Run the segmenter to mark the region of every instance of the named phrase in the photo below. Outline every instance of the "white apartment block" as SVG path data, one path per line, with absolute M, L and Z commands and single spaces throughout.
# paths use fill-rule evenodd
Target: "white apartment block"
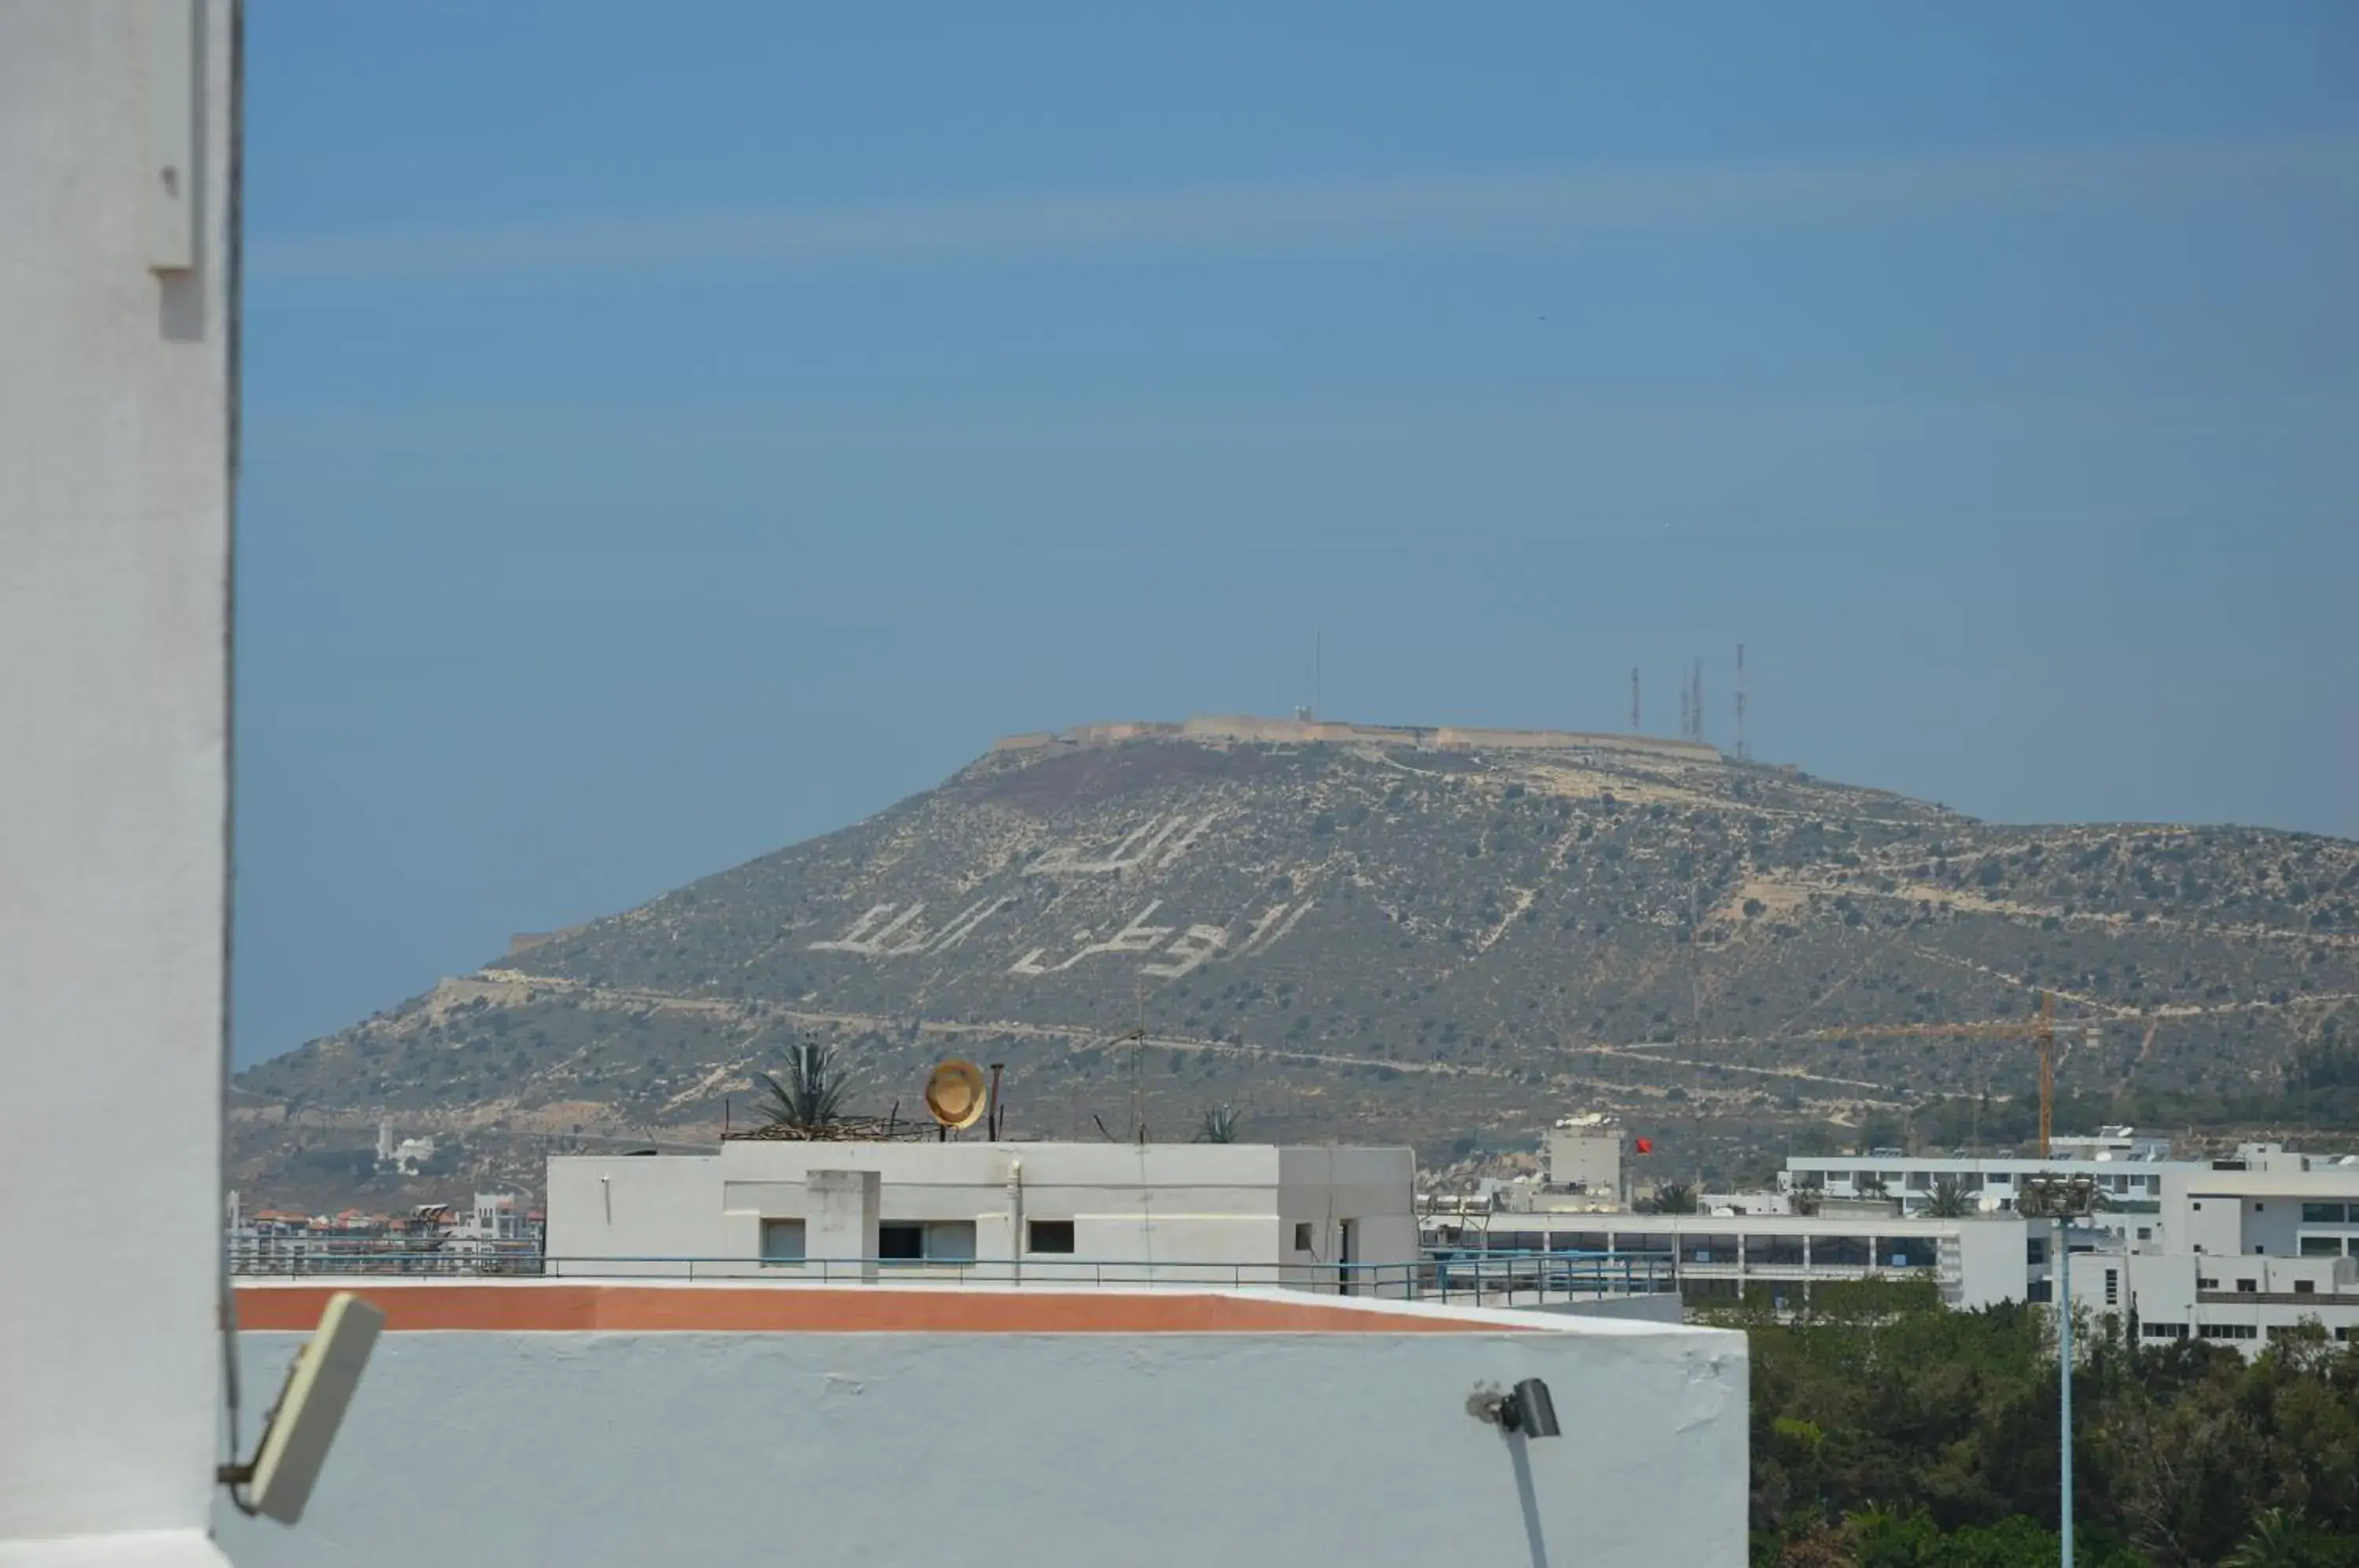
M 1791 1156 L 1777 1181 L 1781 1192 L 1814 1190 L 1836 1200 L 1882 1196 L 1899 1201 L 1906 1214 L 1923 1213 L 1944 1184 L 1954 1186 L 1983 1212 L 2011 1214 L 2025 1179 L 2039 1174 L 2089 1178 L 2106 1197 L 2106 1206 L 2091 1218 L 2088 1228 L 2104 1234 L 2089 1241 L 2126 1251 L 2162 1252 L 2173 1245 L 2162 1210 L 2163 1186 L 2169 1171 L 2206 1170 L 2201 1163 L 2169 1160 L 2166 1141 L 2133 1138 L 2125 1127 L 2089 1139 L 2053 1139 L 2057 1157 L 2047 1160 L 2018 1156 L 1907 1156 L 1892 1149 L 1854 1156 Z
M 2359 1333 L 2359 1160 L 2320 1160 L 2273 1144 L 2248 1144 L 2231 1158 L 2171 1168 L 2163 1185 L 2163 1220 L 2180 1244 L 2161 1258 L 2102 1256 L 2074 1264 L 2073 1294 L 2076 1304 L 2146 1341 L 2194 1337 L 2234 1345 L 2251 1354 L 2305 1322 L 2313 1322 L 2333 1339 L 2347 1341 Z
M 1500 1212 L 1478 1224 L 1456 1217 L 1429 1222 L 1427 1240 L 1438 1249 L 1475 1254 L 1610 1253 L 1666 1259 L 1674 1266 L 1682 1296 L 1690 1306 L 1733 1301 L 1743 1294 L 1764 1295 L 1781 1311 L 1800 1310 L 1815 1284 L 1872 1278 L 1930 1280 L 1946 1304 L 1965 1309 L 2031 1296 L 2030 1279 L 2044 1269 L 2045 1249 L 2029 1223 L 2007 1214 L 1940 1218 L 1890 1214 L 1556 1214 Z
M 1404 1294 L 1419 1259 L 1412 1150 L 1403 1149 L 1089 1143 L 801 1142 L 734 1139 L 711 1156 L 557 1157 L 549 1160 L 546 1244 L 549 1272 L 863 1279 L 943 1276 L 992 1281 L 1134 1280 L 1269 1285 Z

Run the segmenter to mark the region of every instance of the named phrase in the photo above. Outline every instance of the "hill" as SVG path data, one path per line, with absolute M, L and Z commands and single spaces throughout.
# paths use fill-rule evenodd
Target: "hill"
M 2350 1018 L 2359 986 L 2359 844 L 2235 827 L 1999 827 L 1908 799 L 1730 759 L 1701 745 L 1626 737 L 1200 719 L 1011 738 L 938 787 L 870 818 L 523 949 L 379 1017 L 247 1071 L 237 1082 L 232 1138 L 243 1181 L 295 1197 L 354 1178 L 377 1115 L 456 1140 L 478 1179 L 530 1177 L 543 1150 L 596 1138 L 705 1139 L 791 1037 L 811 1030 L 843 1041 L 863 1069 L 863 1108 L 911 1114 L 924 1064 L 951 1052 L 1007 1063 L 1011 1128 L 1054 1137 L 1127 1129 L 1136 1103 L 1155 1136 L 1183 1137 L 1207 1105 L 1241 1105 L 1255 1137 L 1410 1140 L 1432 1162 L 1515 1147 L 1565 1108 L 1619 1103 L 1704 1166 L 1950 1098 L 1987 1138 L 2024 1127 L 2037 1058 L 2015 1041 L 1873 1036 L 1869 1027 L 2028 1019 L 2041 987 L 2103 1032 L 2065 1051 L 2059 1081 L 2082 1108 L 2190 1118 L 2236 1105 L 2299 1116 L 2304 1092 L 2359 1088 Z M 1144 1021 L 1145 1047 L 1109 1040 Z

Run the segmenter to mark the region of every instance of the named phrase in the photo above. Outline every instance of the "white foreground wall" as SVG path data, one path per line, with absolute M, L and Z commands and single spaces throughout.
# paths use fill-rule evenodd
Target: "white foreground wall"
M 225 1515 L 223 1541 L 245 1568 L 412 1568 L 416 1564 L 564 1563 L 569 1568 L 795 1563 L 1102 1568 L 1147 1563 L 1580 1564 L 1582 1568 L 1707 1568 L 1745 1561 L 1747 1370 L 1741 1334 L 1651 1325 L 1500 1315 L 1493 1332 L 1298 1334 L 747 1334 L 392 1333 L 384 1338 L 301 1530 L 286 1533 Z M 1549 1381 L 1565 1436 L 1527 1443 L 1468 1416 L 1469 1392 L 1533 1375 Z M 292 1335 L 247 1335 L 247 1377 L 269 1387 L 294 1347 Z
M 234 287 L 229 264 L 234 117 L 231 6 L 189 0 L 0 0 L 0 1006 L 7 1019 L 0 1068 L 0 1564 L 219 1563 L 205 1537 L 216 1457 L 227 813 L 226 715 Z

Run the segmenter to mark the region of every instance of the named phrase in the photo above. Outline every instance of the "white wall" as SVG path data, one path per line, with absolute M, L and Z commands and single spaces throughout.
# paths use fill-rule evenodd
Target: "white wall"
M 552 1259 L 623 1258 L 757 1258 L 761 1220 L 808 1214 L 807 1173 L 814 1170 L 878 1171 L 885 1221 L 963 1221 L 975 1225 L 977 1258 L 1002 1263 L 1016 1258 L 1024 1241 L 1016 1221 L 1073 1220 L 1078 1263 L 1244 1265 L 1299 1269 L 1301 1282 L 1332 1281 L 1343 1219 L 1355 1221 L 1355 1261 L 1370 1265 L 1408 1266 L 1419 1256 L 1413 1202 L 1414 1157 L 1410 1149 L 1191 1145 L 734 1142 L 716 1156 L 552 1158 L 549 1163 L 547 1251 Z M 1053 1258 L 1025 1257 L 1027 1277 L 1053 1278 L 1061 1265 Z M 1310 1225 L 1311 1247 L 1294 1249 L 1298 1224 Z
M 1961 1261 L 1960 1282 L 1954 1305 L 1963 1309 L 1986 1306 L 2004 1301 L 2025 1301 L 2030 1270 L 2027 1260 L 2030 1223 L 2020 1219 L 1984 1218 L 1958 1224 L 1955 1231 Z
M 1741 1334 L 1578 1320 L 1478 1334 L 1112 1334 L 394 1333 L 384 1337 L 300 1531 L 277 1532 L 224 1517 L 223 1541 L 245 1568 L 408 1568 L 419 1563 L 604 1565 L 837 1563 L 1100 1568 L 1170 1563 L 1742 1564 L 1745 1552 L 1747 1361 Z M 1469 1417 L 1464 1403 L 1476 1386 L 1547 1378 L 1566 1435 L 1526 1444 Z M 289 1335 L 251 1335 L 245 1349 L 250 1380 L 269 1387 L 292 1348 Z
M 2165 1180 L 2163 1198 L 2164 1217 L 2175 1249 L 2199 1250 L 2207 1255 L 2243 1254 L 2296 1255 L 2302 1235 L 2359 1236 L 2359 1225 L 2307 1222 L 2302 1217 L 2304 1202 L 2359 1203 L 2359 1168 L 2332 1166 L 2306 1171 L 2293 1169 L 2227 1171 L 2198 1167 L 2175 1170 Z M 2279 1155 L 2277 1162 L 2289 1166 L 2293 1157 Z
M 151 61 L 150 24 L 177 7 L 122 0 L 0 3 L 0 1005 L 7 1018 L 0 1093 L 0 1563 L 219 1562 L 204 1537 L 216 1457 L 226 861 L 226 661 L 234 299 L 228 263 L 234 116 L 229 5 L 179 6 L 193 49 Z M 192 160 L 188 202 L 165 198 L 150 132 Z M 159 275 L 157 258 L 195 265 Z

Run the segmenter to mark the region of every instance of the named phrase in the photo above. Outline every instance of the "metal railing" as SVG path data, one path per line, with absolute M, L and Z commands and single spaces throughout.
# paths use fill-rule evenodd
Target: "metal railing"
M 347 1246 L 336 1249 L 234 1250 L 229 1260 L 232 1273 L 248 1279 L 500 1278 L 597 1280 L 658 1279 L 807 1285 L 865 1283 L 1071 1289 L 1282 1289 L 1390 1300 L 1518 1305 L 1671 1292 L 1678 1289 L 1676 1264 L 1669 1253 L 1436 1253 L 1399 1263 L 1295 1264 L 1078 1258 L 1052 1254 L 1013 1259 L 890 1258 L 846 1259 L 728 1258 L 659 1255 L 568 1258 L 528 1252 L 471 1252 Z

